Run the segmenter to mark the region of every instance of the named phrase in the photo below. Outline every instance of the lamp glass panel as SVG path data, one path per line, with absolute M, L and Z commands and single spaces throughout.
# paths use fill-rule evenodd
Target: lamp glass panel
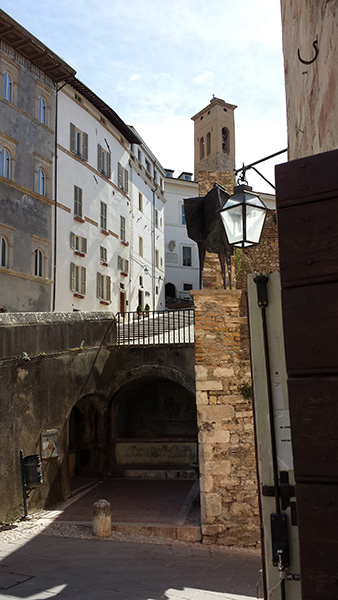
M 229 244 L 235 244 L 243 240 L 243 204 L 239 205 L 236 202 L 236 205 L 229 209 L 225 210 L 220 213 L 223 223 L 228 240 Z
M 259 242 L 263 226 L 266 213 L 264 209 L 248 205 L 246 207 L 246 241 L 256 244 Z

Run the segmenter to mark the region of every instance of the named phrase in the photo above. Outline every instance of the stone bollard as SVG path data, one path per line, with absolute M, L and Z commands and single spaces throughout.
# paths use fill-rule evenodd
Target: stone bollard
M 101 499 L 93 504 L 93 518 L 92 531 L 93 535 L 101 537 L 109 537 L 111 534 L 111 506 L 109 502 L 104 499 Z

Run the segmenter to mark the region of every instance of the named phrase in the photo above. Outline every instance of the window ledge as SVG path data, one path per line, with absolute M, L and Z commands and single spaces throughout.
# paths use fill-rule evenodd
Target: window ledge
M 85 297 L 84 295 L 76 292 L 72 294 L 74 295 L 73 296 L 80 299 L 84 299 Z
M 74 216 L 74 220 L 75 220 L 81 223 L 84 223 L 85 221 L 82 217 L 78 216 Z
M 109 235 L 109 231 L 105 230 L 106 229 L 101 229 L 101 233 L 107 236 Z
M 109 301 L 101 300 L 100 299 L 100 304 L 107 305 L 111 304 L 110 303 Z
M 121 244 L 125 246 L 129 246 L 129 242 L 123 241 L 121 239 Z
M 108 263 L 106 262 L 101 261 L 101 265 L 105 267 L 108 267 Z
M 76 251 L 75 249 L 74 254 L 81 257 L 85 257 L 85 253 L 78 251 Z
M 124 277 L 127 277 L 128 275 L 128 273 L 124 272 L 120 272 L 120 275 Z

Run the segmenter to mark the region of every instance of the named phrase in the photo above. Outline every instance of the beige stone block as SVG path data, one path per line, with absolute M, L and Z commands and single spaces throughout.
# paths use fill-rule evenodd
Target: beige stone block
M 231 367 L 217 367 L 213 372 L 213 373 L 216 378 L 220 378 L 225 377 L 223 378 L 233 377 L 234 375 L 234 369 Z
M 221 404 L 223 405 L 219 405 L 211 406 L 211 405 L 203 407 L 203 416 L 205 420 L 210 422 L 221 423 L 222 420 L 230 419 L 234 417 L 235 414 L 234 407 L 230 405 L 225 405 Z
M 230 460 L 220 460 L 216 462 L 214 461 L 205 461 L 204 466 L 204 471 L 205 475 L 216 475 L 229 476 L 231 469 L 231 464 Z
M 208 368 L 202 365 L 195 365 L 195 368 L 196 380 L 206 380 L 208 376 Z
M 215 536 L 220 534 L 224 532 L 225 526 L 222 524 L 214 523 L 216 524 L 206 524 L 202 526 L 202 535 L 211 536 Z
M 211 396 L 210 395 L 208 404 L 212 405 L 216 405 L 217 404 L 217 400 L 216 396 Z
M 206 515 L 209 517 L 216 517 L 221 515 L 222 513 L 222 498 L 220 494 L 216 493 L 206 493 L 205 496 L 205 505 Z
M 206 380 L 207 381 L 196 381 L 196 390 L 199 391 L 218 390 L 223 390 L 222 383 L 223 382 Z
M 205 492 L 203 493 L 213 492 L 214 482 L 213 476 L 208 474 L 209 475 L 204 475 L 200 477 L 200 489 L 201 493 Z
M 207 405 L 208 403 L 208 396 L 207 392 L 204 392 L 200 391 L 196 393 L 196 401 L 197 405 Z

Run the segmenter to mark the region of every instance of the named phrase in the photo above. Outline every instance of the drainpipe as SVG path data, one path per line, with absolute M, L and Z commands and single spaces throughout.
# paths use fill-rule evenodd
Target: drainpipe
M 53 264 L 53 285 L 52 308 L 52 312 L 56 311 L 55 310 L 56 304 L 56 287 L 57 265 L 57 173 L 58 175 L 57 166 L 57 144 L 58 122 L 58 92 L 67 84 L 67 80 L 62 86 L 58 88 L 56 83 L 56 90 L 55 113 L 55 134 L 54 167 L 54 233 L 54 241 Z

